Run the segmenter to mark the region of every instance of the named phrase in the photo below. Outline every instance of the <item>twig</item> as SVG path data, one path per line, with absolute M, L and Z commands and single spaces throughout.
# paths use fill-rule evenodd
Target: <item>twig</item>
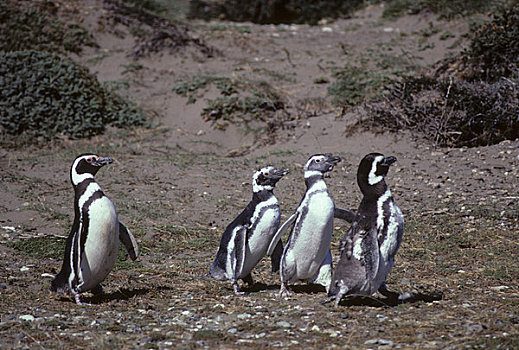
M 292 67 L 295 67 L 295 63 L 294 65 L 290 58 L 290 54 L 288 50 L 285 48 L 281 49 L 286 53 L 287 59 L 287 60 Z

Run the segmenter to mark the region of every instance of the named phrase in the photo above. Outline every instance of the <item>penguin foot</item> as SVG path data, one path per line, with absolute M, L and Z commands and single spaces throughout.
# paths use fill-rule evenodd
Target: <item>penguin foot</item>
M 240 289 L 237 283 L 233 283 L 233 286 L 234 294 L 238 296 L 244 296 L 249 294 L 250 293 L 240 291 Z
M 81 294 L 79 293 L 74 293 L 74 298 L 77 305 L 83 305 L 83 303 L 81 301 Z
M 282 281 L 281 286 L 279 293 L 279 297 L 282 298 L 287 298 L 291 296 L 292 294 L 288 289 L 285 283 L 283 283 Z

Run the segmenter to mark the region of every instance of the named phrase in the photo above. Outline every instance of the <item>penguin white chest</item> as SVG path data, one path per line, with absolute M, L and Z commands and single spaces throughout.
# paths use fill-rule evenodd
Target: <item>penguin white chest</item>
M 334 205 L 333 201 L 327 192 L 318 192 L 309 197 L 307 202 L 300 207 L 301 213 L 299 218 L 295 225 L 296 231 L 299 227 L 299 232 L 294 232 L 296 236 L 295 239 L 294 252 L 297 256 L 297 273 L 299 279 L 305 279 L 312 278 L 317 272 L 326 256 L 330 248 L 333 229 L 333 221 Z
M 93 201 L 89 207 L 88 212 L 88 221 L 84 219 L 84 223 L 88 224 L 87 231 L 87 235 L 81 261 L 81 272 L 83 281 L 82 290 L 88 290 L 94 287 L 102 281 L 112 269 L 115 264 L 117 256 L 119 243 L 119 225 L 117 213 L 113 204 L 108 198 L 104 196 Z

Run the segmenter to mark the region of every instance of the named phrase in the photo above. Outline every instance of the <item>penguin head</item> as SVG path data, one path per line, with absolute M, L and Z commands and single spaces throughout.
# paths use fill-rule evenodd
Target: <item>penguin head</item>
M 271 166 L 267 166 L 260 169 L 254 173 L 253 178 L 253 192 L 259 192 L 263 190 L 273 190 L 277 182 L 285 175 L 289 173 L 289 170 L 285 168 L 278 168 Z
M 342 159 L 338 156 L 334 156 L 330 154 L 315 154 L 309 158 L 304 167 L 305 178 L 309 176 L 316 175 L 322 175 L 329 172 L 333 170 L 334 166 Z
M 396 157 L 392 156 L 385 157 L 382 153 L 370 153 L 363 158 L 359 166 L 357 174 L 357 178 L 359 186 L 362 190 L 370 186 L 376 186 L 380 184 L 385 187 L 385 183 L 384 179 L 388 172 L 390 165 L 394 163 L 397 159 Z
M 101 157 L 95 154 L 91 153 L 85 153 L 78 156 L 74 161 L 71 167 L 70 172 L 71 181 L 74 186 L 78 185 L 82 181 L 87 178 L 93 178 L 99 169 L 105 165 L 112 163 L 113 159 L 109 157 Z

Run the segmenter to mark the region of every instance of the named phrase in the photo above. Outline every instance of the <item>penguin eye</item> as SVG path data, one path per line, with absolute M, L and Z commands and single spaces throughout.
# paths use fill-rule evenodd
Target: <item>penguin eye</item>
M 316 159 L 316 162 L 319 163 L 321 162 L 321 159 Z

